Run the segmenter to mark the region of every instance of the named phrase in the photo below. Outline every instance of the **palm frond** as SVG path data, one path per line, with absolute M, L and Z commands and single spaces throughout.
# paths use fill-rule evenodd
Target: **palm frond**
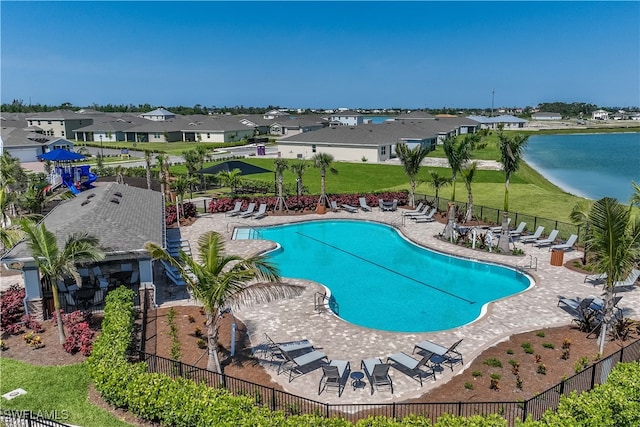
M 273 301 L 285 298 L 289 298 L 301 295 L 305 288 L 304 286 L 279 282 L 262 282 L 243 287 L 241 291 L 235 293 L 228 299 L 227 303 L 236 307 L 246 305 L 267 303 Z

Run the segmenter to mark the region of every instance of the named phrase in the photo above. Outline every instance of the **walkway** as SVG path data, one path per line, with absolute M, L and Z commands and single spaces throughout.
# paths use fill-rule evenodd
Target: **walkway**
M 464 339 L 460 347 L 466 366 L 485 349 L 517 333 L 568 324 L 572 318 L 557 306 L 558 296 L 574 297 L 600 294 L 600 289 L 583 283 L 584 275 L 562 267 L 551 266 L 549 249 L 524 247 L 526 257 L 515 257 L 473 250 L 443 242 L 433 237 L 443 231 L 444 225 L 439 223 L 416 224 L 408 219 L 406 225 L 398 227 L 405 236 L 428 247 L 466 257 L 491 261 L 512 266 L 528 265 L 529 254 L 538 259 L 538 271 L 529 271 L 536 281 L 536 286 L 528 291 L 492 304 L 485 315 L 474 323 L 448 331 L 432 333 L 395 333 L 368 329 L 347 323 L 329 312 L 318 313 L 314 311 L 314 293 L 322 289 L 319 284 L 303 280 L 286 280 L 308 286 L 302 296 L 263 305 L 255 305 L 237 310 L 234 314 L 246 324 L 254 347 L 264 342 L 265 332 L 277 341 L 308 339 L 332 359 L 349 360 L 352 371 L 359 371 L 362 358 L 380 357 L 385 361 L 387 356 L 399 351 L 411 353 L 415 343 L 426 338 L 447 346 L 461 338 Z M 453 373 L 447 368 L 438 377 L 436 383 L 428 378 L 423 386 L 392 368 L 390 372 L 394 383 L 394 394 L 384 391 L 376 392 L 372 397 L 368 388 L 354 390 L 347 386 L 341 398 L 332 392 L 316 395 L 321 372 L 320 368 L 289 382 L 287 375 L 277 375 L 276 369 L 265 363 L 274 380 L 290 393 L 327 403 L 387 403 L 416 397 L 445 382 L 464 368 L 458 365 Z M 197 238 L 206 231 L 215 230 L 230 239 L 234 226 L 261 226 L 300 221 L 341 218 L 369 220 L 387 223 L 401 223 L 400 212 L 379 212 L 376 208 L 374 212 L 353 214 L 329 212 L 325 215 L 283 216 L 269 216 L 261 220 L 229 218 L 221 214 L 206 214 L 192 225 L 181 229 L 182 236 L 190 241 L 194 257 L 197 250 Z M 253 240 L 227 242 L 227 251 L 245 256 L 263 251 L 273 246 L 272 242 Z M 625 293 L 621 307 L 640 307 L 640 290 Z M 569 252 L 568 257 L 581 257 L 581 252 Z M 632 311 L 627 315 L 639 315 Z

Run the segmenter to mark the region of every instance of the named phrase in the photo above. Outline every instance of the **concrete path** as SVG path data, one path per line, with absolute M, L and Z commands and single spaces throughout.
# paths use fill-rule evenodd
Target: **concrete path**
M 416 224 L 408 219 L 403 226 L 400 212 L 380 212 L 376 209 L 370 213 L 359 212 L 355 214 L 329 212 L 325 215 L 269 216 L 261 220 L 229 218 L 221 214 L 206 214 L 190 226 L 181 228 L 181 235 L 190 241 L 193 254 L 197 256 L 197 237 L 209 230 L 217 231 L 228 238 L 227 251 L 244 256 L 265 251 L 275 246 L 273 242 L 254 240 L 230 241 L 234 227 L 248 226 L 257 227 L 291 222 L 330 219 L 358 219 L 394 224 L 408 238 L 427 247 L 468 258 L 490 261 L 514 267 L 528 267 L 530 259 L 537 259 L 537 270 L 525 270 L 535 279 L 535 286 L 526 292 L 492 303 L 483 317 L 473 323 L 452 330 L 432 333 L 395 333 L 363 328 L 344 321 L 330 312 L 314 312 L 314 293 L 323 290 L 320 284 L 298 279 L 286 281 L 307 286 L 305 292 L 299 297 L 267 304 L 244 307 L 233 313 L 247 325 L 254 348 L 265 342 L 265 333 L 278 342 L 308 339 L 331 359 L 350 361 L 352 371 L 360 371 L 360 361 L 365 358 L 378 357 L 386 360 L 387 356 L 399 351 L 411 353 L 415 343 L 428 338 L 447 347 L 459 339 L 464 339 L 459 348 L 464 357 L 465 366 L 458 365 L 452 372 L 447 368 L 437 375 L 437 380 L 426 379 L 422 388 L 419 383 L 396 370 L 390 369 L 394 385 L 394 394 L 384 391 L 376 392 L 371 397 L 369 387 L 354 389 L 348 384 L 341 398 L 335 393 L 316 394 L 322 369 L 314 370 L 289 382 L 286 374 L 277 375 L 276 367 L 264 362 L 273 379 L 289 392 L 322 402 L 333 403 L 387 403 L 416 397 L 452 378 L 485 349 L 517 333 L 569 324 L 572 318 L 557 306 L 559 296 L 582 297 L 601 294 L 601 289 L 583 283 L 584 275 L 562 267 L 551 266 L 549 248 L 534 248 L 524 245 L 525 257 L 515 257 L 473 250 L 443 242 L 433 237 L 443 231 L 444 225 L 438 223 Z M 625 293 L 621 306 L 629 308 L 628 315 L 637 317 L 640 304 L 640 289 Z M 564 257 L 576 258 L 582 256 L 581 252 L 569 252 Z M 598 349 L 594 339 L 594 353 Z

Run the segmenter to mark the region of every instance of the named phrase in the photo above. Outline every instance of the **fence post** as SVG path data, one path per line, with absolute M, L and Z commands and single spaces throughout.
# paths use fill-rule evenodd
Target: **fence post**
M 329 419 L 329 405 L 327 402 L 325 405 L 325 418 Z
M 560 384 L 560 394 L 561 396 L 564 395 L 565 381 L 566 380 L 562 380 Z
M 462 415 L 462 402 L 460 401 L 459 400 L 458 405 L 457 415 L 460 416 Z
M 276 410 L 276 401 L 275 388 L 272 387 L 271 389 L 272 393 L 272 397 L 271 402 L 272 400 L 271 406 L 271 410 L 274 411 Z
M 392 404 L 392 418 L 395 419 L 396 417 L 396 404 L 394 401 Z
M 522 420 L 523 422 L 527 420 L 526 419 L 528 414 L 528 407 L 529 399 L 527 399 L 523 401 L 523 416 Z
M 595 370 L 596 364 L 595 364 L 591 366 L 592 371 L 591 380 L 590 389 L 593 389 L 595 384 L 595 378 L 596 368 Z
M 225 374 L 221 374 L 222 378 L 222 384 L 225 389 L 227 389 L 227 383 L 226 376 Z

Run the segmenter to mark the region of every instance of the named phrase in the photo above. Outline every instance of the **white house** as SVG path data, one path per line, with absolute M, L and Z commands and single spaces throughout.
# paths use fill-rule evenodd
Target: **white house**
M 349 110 L 345 110 L 336 112 L 330 116 L 329 121 L 330 126 L 338 126 L 342 125 L 349 126 L 356 126 L 364 124 L 364 116 L 356 112 Z
M 532 120 L 547 121 L 560 120 L 562 119 L 562 115 L 558 113 L 546 112 L 537 112 L 531 115 Z
M 595 120 L 605 120 L 603 121 L 609 120 L 609 112 L 608 112 L 604 110 L 600 109 L 593 112 L 592 113 L 592 119 Z

